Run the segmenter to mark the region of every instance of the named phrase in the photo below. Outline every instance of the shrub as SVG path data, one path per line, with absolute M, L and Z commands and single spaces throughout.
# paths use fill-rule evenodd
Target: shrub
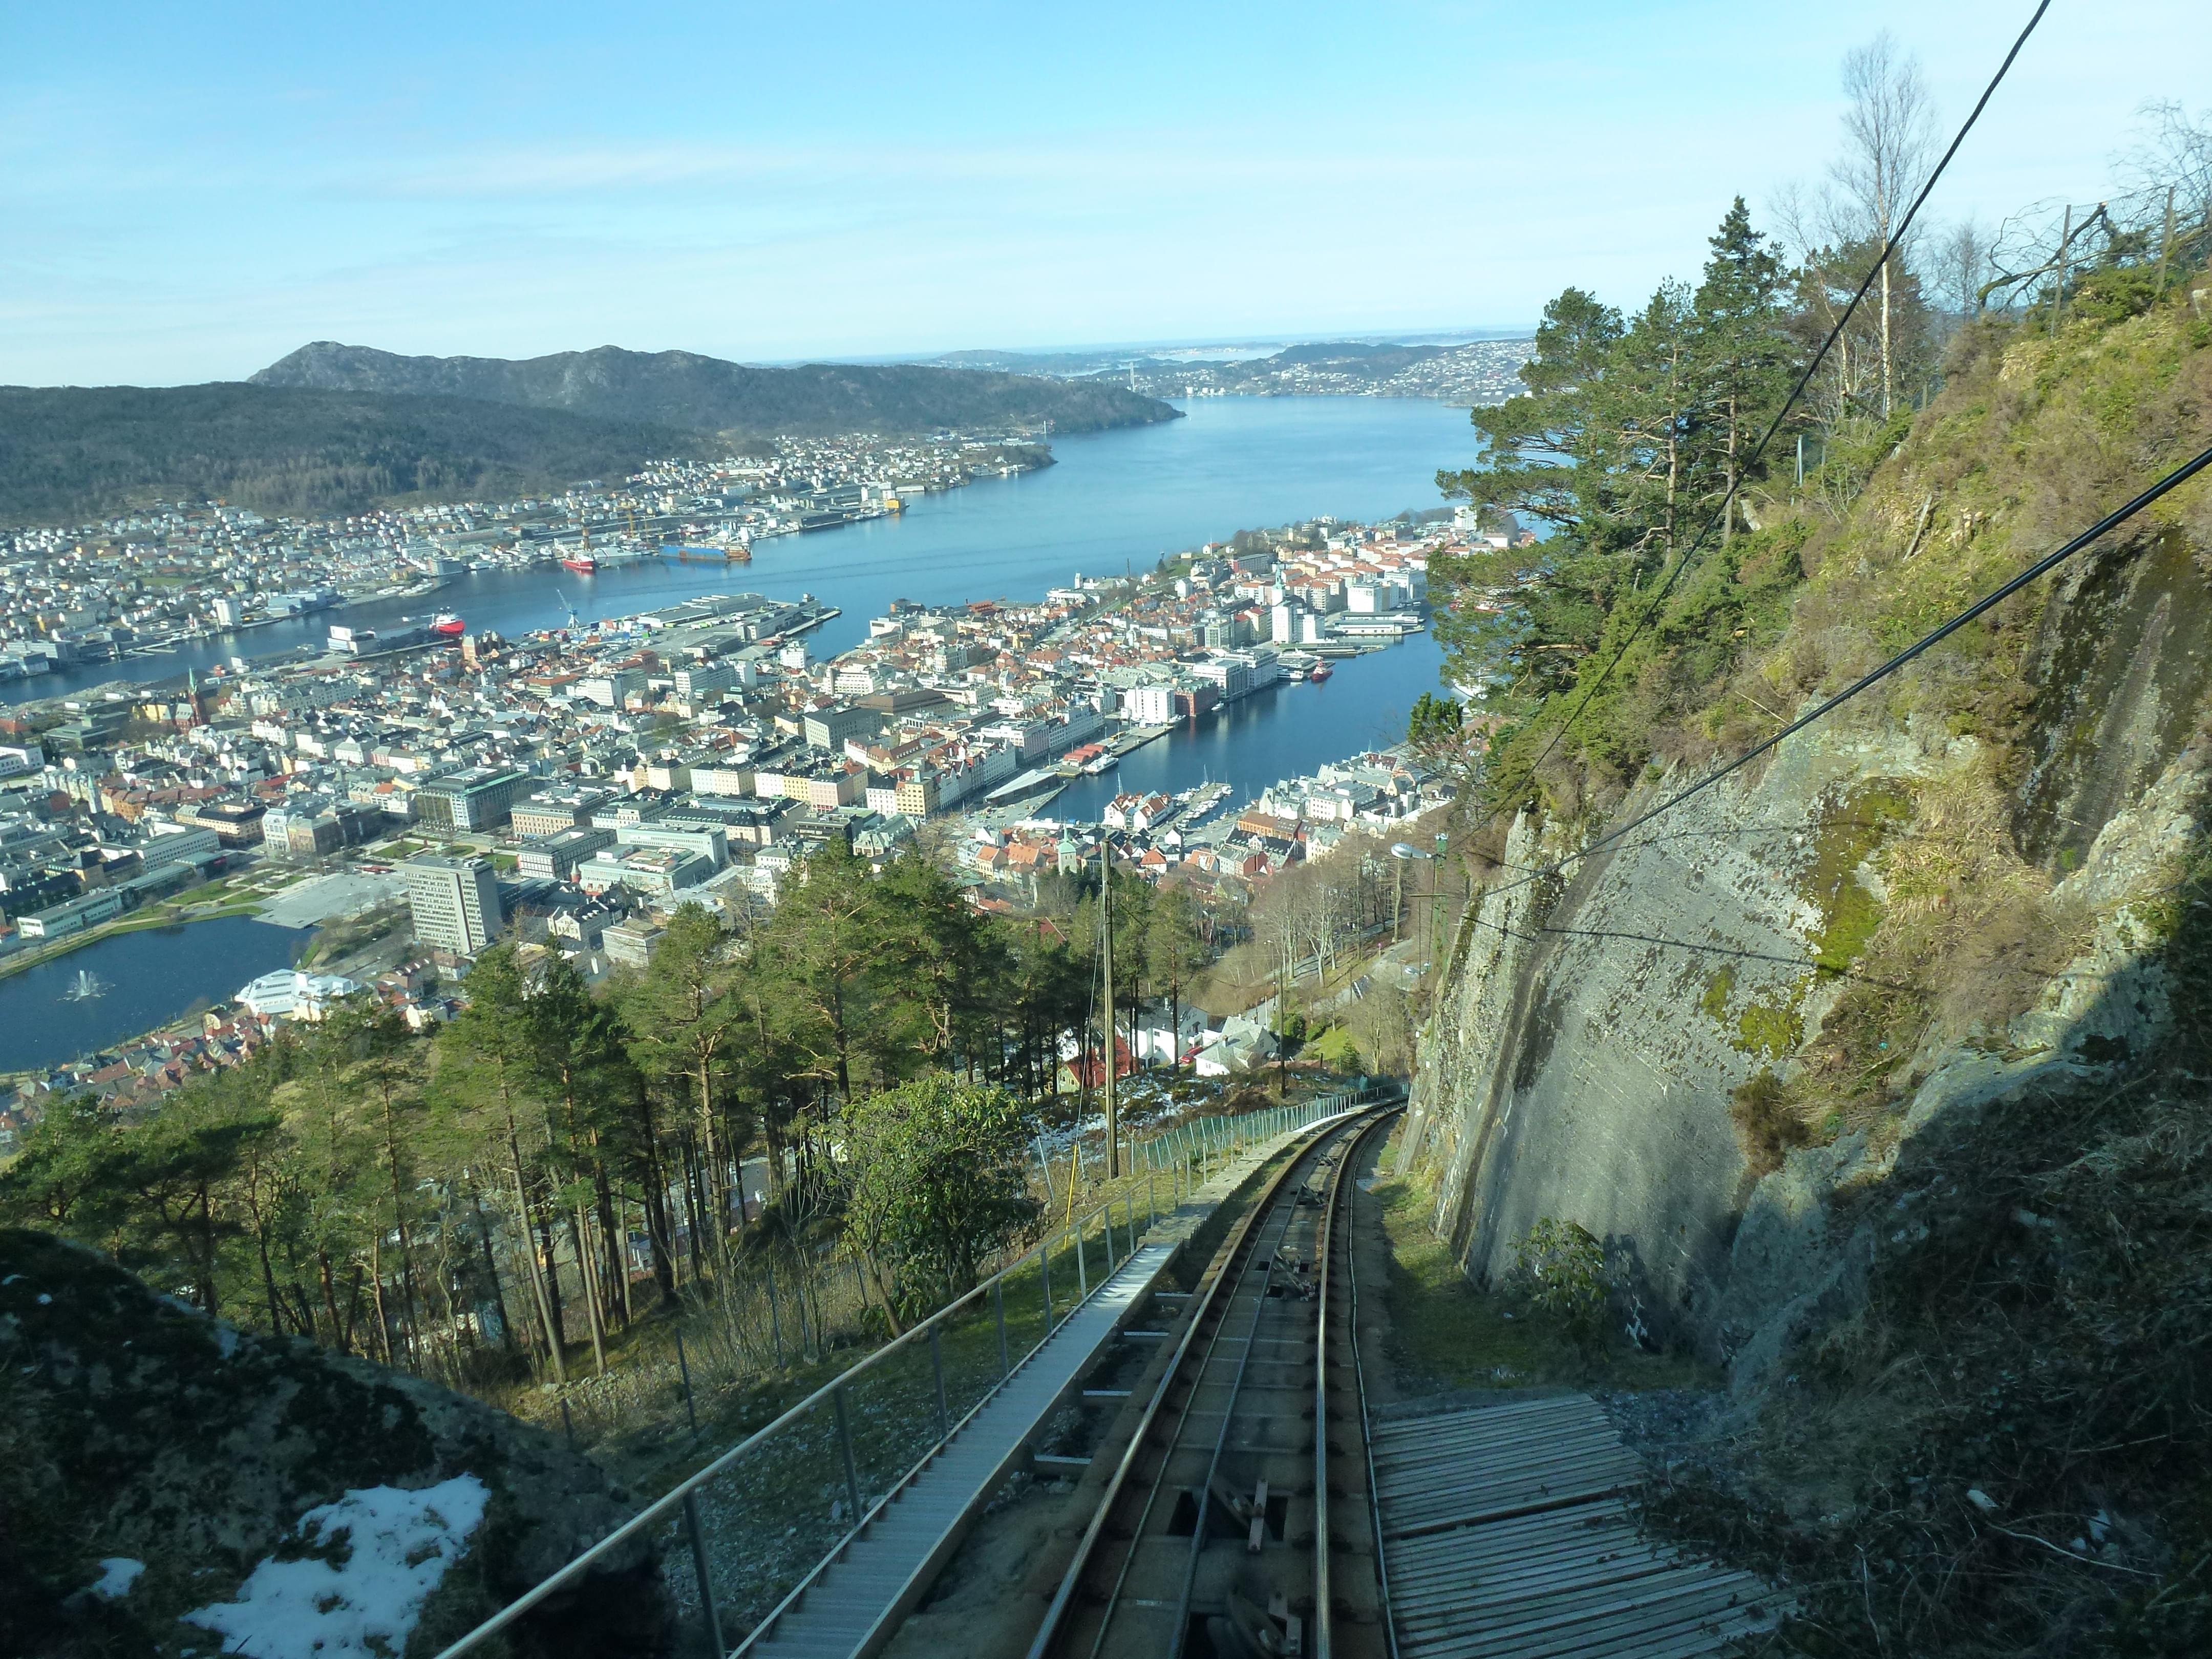
M 1020 1103 L 1001 1090 L 963 1085 L 947 1074 L 933 1073 L 895 1089 L 855 1100 L 839 1120 L 849 1172 L 845 1227 L 851 1240 L 890 1281 L 888 1291 L 902 1317 L 919 1317 L 973 1286 L 991 1252 L 1012 1240 L 1036 1216 L 1038 1206 L 1028 1194 L 1024 1160 L 1032 1127 Z
M 1516 1248 L 1507 1289 L 1531 1310 L 1557 1320 L 1577 1343 L 1586 1346 L 1595 1343 L 1601 1330 L 1611 1289 L 1602 1243 L 1578 1224 L 1547 1217 L 1539 1219 Z
M 1739 1142 L 1754 1179 L 1778 1170 L 1788 1150 L 1807 1145 L 1813 1137 L 1804 1121 L 1790 1109 L 1786 1087 L 1771 1068 L 1764 1068 L 1732 1091 L 1731 1117 L 1736 1127 Z

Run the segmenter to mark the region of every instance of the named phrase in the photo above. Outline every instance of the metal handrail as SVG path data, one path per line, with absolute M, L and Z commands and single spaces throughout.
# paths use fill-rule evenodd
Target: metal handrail
M 665 1517 L 708 1482 L 729 1469 L 773 1434 L 834 1398 L 838 1391 L 1028 1263 L 1034 1252 L 1025 1252 L 1018 1262 L 1003 1269 L 893 1340 L 855 1362 L 805 1398 L 690 1476 L 544 1580 L 441 1653 L 437 1659 L 456 1659 L 480 1641 L 506 1627 L 646 1527 Z M 1109 1199 L 1065 1224 L 1037 1248 L 1047 1249 L 1052 1241 L 1079 1231 L 1118 1200 Z M 1048 1321 L 1046 1340 L 1056 1328 Z
M 733 1467 L 775 1433 L 836 1397 L 838 1392 L 1027 1265 L 1031 1256 L 1047 1251 L 1056 1240 L 1079 1234 L 1088 1223 L 1127 1196 L 1123 1194 L 1107 1198 L 1054 1231 L 1037 1247 L 879 1348 L 863 1357 L 795 1405 L 684 1480 L 512 1602 L 440 1652 L 436 1659 L 458 1659 L 487 1638 L 503 1630 L 649 1527 L 695 1503 L 699 1488 Z M 1273 1126 L 1279 1118 L 1303 1117 L 1303 1122 L 1283 1121 L 1282 1129 L 1307 1127 L 1322 1117 L 1337 1115 L 1372 1090 L 1360 1090 L 1347 1102 L 1342 1094 L 1322 1097 L 1302 1108 L 1279 1107 L 1232 1119 L 1199 1120 L 1237 1124 L 1249 1119 L 1267 1120 L 1268 1126 L 1249 1136 L 1237 1132 L 1203 1144 L 1207 1151 L 1218 1151 L 1279 1131 Z M 1048 1309 L 1042 1345 L 1057 1328 Z M 1071 1303 L 1071 1312 L 1097 1293 L 1094 1288 Z M 704 1581 L 702 1559 L 702 1600 L 711 1604 L 711 1589 Z M 1160 1136 L 1139 1144 L 1147 1151 L 1170 1136 Z M 1334 1110 L 1322 1109 L 1339 1101 Z
M 1036 1342 L 1008 1368 L 970 1408 L 868 1508 L 867 1511 L 731 1652 L 730 1659 L 737 1659 L 766 1636 L 786 1613 L 791 1611 L 814 1581 L 850 1547 L 884 1510 L 1018 1373 L 1039 1355 L 1066 1320 L 1056 1325 L 1048 1322 Z M 1068 1319 L 1106 1291 L 1116 1269 L 1109 1249 L 1107 1268 L 1097 1285 L 1071 1306 Z M 1133 1236 L 1120 1265 L 1124 1267 L 1138 1249 Z M 1072 1224 L 1078 1229 L 1107 1206 L 1102 1205 Z M 1048 1246 L 1041 1243 L 1039 1252 Z

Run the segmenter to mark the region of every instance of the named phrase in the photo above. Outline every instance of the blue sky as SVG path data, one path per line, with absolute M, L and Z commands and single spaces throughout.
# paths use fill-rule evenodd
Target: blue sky
M 607 343 L 768 360 L 1118 341 L 1290 336 L 1523 323 L 1569 281 L 1632 304 L 1664 276 L 1694 272 L 1710 228 L 1738 191 L 1759 210 L 1793 180 L 1816 181 L 1836 143 L 1839 57 L 1886 25 L 1922 58 L 1948 132 L 2031 9 L 1969 0 L 1801 11 L 1746 3 L 1207 5 L 503 5 L 254 6 L 11 5 L 0 27 L 0 383 L 161 383 L 240 377 L 313 337 L 416 352 L 520 356 Z M 2198 0 L 2059 0 L 1946 184 L 1936 210 L 1991 219 L 2035 198 L 2097 198 L 2142 100 L 2212 88 L 2212 40 Z

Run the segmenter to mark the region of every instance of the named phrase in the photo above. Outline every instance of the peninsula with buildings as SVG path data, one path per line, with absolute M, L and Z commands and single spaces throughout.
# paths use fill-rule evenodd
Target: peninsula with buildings
M 950 354 L 938 362 L 969 369 L 1050 376 L 1080 383 L 1114 385 L 1157 398 L 1189 398 L 1219 396 L 1356 396 L 1429 398 L 1471 407 L 1500 404 L 1522 389 L 1517 372 L 1535 349 L 1530 335 L 1507 337 L 1346 340 L 1235 346 L 1114 349 L 1050 353 L 975 350 Z
M 1179 418 L 1173 406 L 1119 385 L 906 363 L 751 367 L 684 352 L 642 354 L 607 348 L 524 361 L 412 357 L 319 342 L 243 380 L 172 386 L 0 386 L 0 521 L 53 526 L 138 514 L 153 502 L 210 498 L 263 514 L 326 516 L 428 503 L 560 493 L 571 479 L 629 476 L 653 456 L 702 460 L 774 446 L 779 434 L 811 440 L 856 433 L 880 441 L 987 431 L 1037 437 L 1154 424 Z
M 1146 879 L 1238 902 L 1288 867 L 1328 854 L 1345 835 L 1415 817 L 1451 793 L 1403 748 L 1316 758 L 1316 770 L 1254 790 L 1123 791 L 1079 823 L 1051 815 L 1054 797 L 1141 746 L 1256 697 L 1303 696 L 1338 663 L 1425 629 L 1428 562 L 1477 538 L 1468 521 L 1363 526 L 1322 520 L 1201 547 L 1144 575 L 1078 574 L 1040 597 L 945 606 L 894 602 L 853 649 L 820 659 L 809 636 L 835 610 L 813 599 L 728 592 L 588 627 L 368 642 L 337 623 L 320 650 L 151 689 L 117 685 L 21 706 L 0 719 L 0 975 L 121 927 L 241 913 L 313 924 L 363 947 L 240 988 L 205 1027 L 149 1039 L 162 1051 L 243 1043 L 240 1028 L 308 1018 L 370 981 L 420 1023 L 441 1018 L 454 976 L 490 941 L 507 937 L 574 957 L 588 978 L 646 963 L 675 908 L 704 903 L 734 919 L 771 908 L 800 860 L 830 841 L 875 864 L 917 844 L 949 864 L 986 909 L 1033 900 L 1040 881 L 1107 854 Z M 191 1074 L 166 1062 L 108 1073 L 112 1087 L 158 1090 Z M 70 1076 L 31 1085 L 33 1093 L 86 1084 Z
M 254 650 L 252 630 L 354 603 L 423 599 L 423 632 L 437 625 L 435 592 L 464 574 L 563 565 L 579 575 L 652 557 L 748 562 L 754 543 L 902 513 L 907 502 L 984 477 L 1006 477 L 1052 464 L 1049 447 L 1018 433 L 945 434 L 910 441 L 857 434 L 817 439 L 789 437 L 710 460 L 664 456 L 615 481 L 582 480 L 548 496 L 391 507 L 325 516 L 269 514 L 235 503 L 202 499 L 156 501 L 143 509 L 63 526 L 23 525 L 0 532 L 0 685 L 104 662 L 128 663 L 131 679 L 166 677 L 165 659 L 185 644 L 240 635 L 239 649 Z M 382 649 L 413 641 L 405 629 L 380 636 Z M 349 651 L 369 643 L 347 634 Z

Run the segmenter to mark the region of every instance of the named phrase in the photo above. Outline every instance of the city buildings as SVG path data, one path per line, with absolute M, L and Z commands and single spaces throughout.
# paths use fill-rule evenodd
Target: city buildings
M 554 834 L 522 842 L 517 854 L 519 873 L 558 882 L 572 879 L 578 866 L 594 854 L 615 842 L 616 832 L 597 829 L 571 826 Z
M 715 871 L 709 858 L 681 847 L 640 846 L 603 849 L 576 867 L 574 878 L 586 894 L 596 896 L 620 888 L 645 899 L 668 900 L 680 890 L 702 884 Z
M 485 859 L 424 855 L 408 860 L 399 866 L 406 884 L 416 936 L 423 945 L 464 957 L 474 957 L 499 935 L 502 918 L 499 891 L 490 863 Z
M 0 741 L 22 761 L 0 784 L 0 952 L 58 932 L 98 927 L 229 861 L 280 860 L 307 872 L 392 860 L 402 872 L 423 944 L 465 957 L 507 930 L 605 971 L 597 915 L 650 928 L 681 903 L 709 903 L 732 915 L 773 902 L 808 851 L 834 840 L 877 864 L 915 843 L 919 825 L 958 813 L 984 826 L 1037 822 L 1071 779 L 1104 773 L 1164 728 L 1205 720 L 1352 654 L 1421 629 L 1429 562 L 1507 535 L 1471 515 L 1447 522 L 1364 526 L 1321 520 L 1198 549 L 1145 577 L 1079 575 L 1041 596 L 938 606 L 895 602 L 853 647 L 819 661 L 807 638 L 833 611 L 817 599 L 724 591 L 638 616 L 506 639 L 486 632 L 409 652 L 244 659 L 173 691 L 116 686 L 29 703 L 0 716 Z M 1397 757 L 1366 763 L 1381 775 L 1279 783 L 1255 817 L 1214 797 L 1136 796 L 1093 824 L 1014 832 L 960 858 L 982 882 L 1030 883 L 1102 841 L 1146 877 L 1228 893 L 1433 800 L 1436 785 Z M 28 562 L 45 574 L 110 568 L 81 549 L 47 550 Z M 447 512 L 430 540 L 503 521 L 489 509 Z M 237 522 L 237 536 L 201 544 L 236 550 L 273 528 Z M 349 544 L 366 526 L 333 525 L 314 546 Z M 184 590 L 222 565 L 181 563 Z M 1293 616 L 1295 641 L 1273 642 L 1277 615 Z M 629 490 L 673 490 L 648 477 Z
M 259 977 L 238 992 L 233 1000 L 248 1012 L 266 1021 L 283 1018 L 299 1021 L 318 1021 L 333 1006 L 362 988 L 355 980 L 340 975 L 315 974 L 285 969 Z
M 414 793 L 414 814 L 425 825 L 432 829 L 464 831 L 495 829 L 508 821 L 514 799 L 529 781 L 523 773 L 490 766 L 467 769 L 422 784 Z

